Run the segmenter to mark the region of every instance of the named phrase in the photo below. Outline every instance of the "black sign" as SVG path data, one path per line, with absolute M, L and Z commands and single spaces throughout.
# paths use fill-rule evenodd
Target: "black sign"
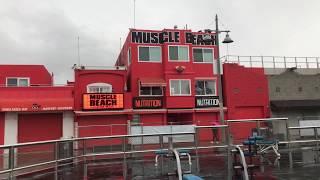
M 133 99 L 133 108 L 138 109 L 155 109 L 162 108 L 163 104 L 162 102 L 162 98 L 158 97 L 137 97 Z
M 131 34 L 131 42 L 134 43 L 156 44 L 161 44 L 166 42 L 173 43 L 180 43 L 180 32 L 178 31 L 172 31 L 154 32 L 136 31 L 132 31 Z M 186 32 L 184 42 L 189 44 L 198 45 L 215 45 L 215 34 L 198 34 L 200 33 L 195 34 L 191 32 Z
M 212 107 L 219 107 L 219 100 L 218 96 L 203 96 L 201 97 L 196 97 L 195 100 L 195 104 L 197 108 Z
M 190 43 L 194 45 L 215 45 L 215 35 L 213 34 L 194 34 L 190 32 L 187 32 L 185 35 L 185 41 L 186 43 Z M 209 38 L 205 38 L 205 36 L 209 36 Z

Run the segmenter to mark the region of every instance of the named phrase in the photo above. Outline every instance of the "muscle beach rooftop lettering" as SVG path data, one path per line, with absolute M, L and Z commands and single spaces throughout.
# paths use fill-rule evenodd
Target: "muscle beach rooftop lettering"
M 168 31 L 158 32 L 138 31 L 132 31 L 131 34 L 131 41 L 132 43 L 149 44 L 153 44 L 174 43 L 178 43 L 182 42 L 181 40 L 181 36 L 179 31 Z M 185 36 L 184 42 L 188 44 L 199 45 L 215 45 L 215 34 L 209 34 L 186 32 L 184 38 Z M 210 36 L 209 40 L 204 40 L 205 38 L 204 37 L 206 36 Z

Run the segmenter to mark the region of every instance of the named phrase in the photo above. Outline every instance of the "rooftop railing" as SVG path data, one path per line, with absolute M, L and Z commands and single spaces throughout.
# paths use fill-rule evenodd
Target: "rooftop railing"
M 243 56 L 231 55 L 227 55 L 222 58 L 222 62 L 225 63 L 237 63 L 246 67 L 253 67 L 274 68 L 305 68 L 316 69 L 320 68 L 320 57 L 301 57 L 279 56 Z

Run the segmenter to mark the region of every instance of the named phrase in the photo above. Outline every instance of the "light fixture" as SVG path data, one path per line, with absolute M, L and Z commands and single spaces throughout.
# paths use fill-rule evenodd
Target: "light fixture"
M 227 31 L 226 36 L 223 41 L 222 43 L 230 43 L 234 42 L 230 37 Z

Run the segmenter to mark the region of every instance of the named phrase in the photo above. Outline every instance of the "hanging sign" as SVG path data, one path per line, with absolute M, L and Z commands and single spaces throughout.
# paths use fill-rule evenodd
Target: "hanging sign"
M 197 108 L 212 107 L 219 107 L 219 100 L 218 96 L 199 96 L 201 97 L 196 97 L 195 100 L 195 104 Z
M 119 109 L 123 109 L 124 107 L 124 95 L 121 93 L 90 93 L 86 94 L 83 94 L 83 109 L 86 110 L 106 110 Z
M 162 102 L 162 98 L 156 97 L 137 97 L 133 99 L 133 108 L 138 109 L 155 109 L 162 108 L 163 104 Z

